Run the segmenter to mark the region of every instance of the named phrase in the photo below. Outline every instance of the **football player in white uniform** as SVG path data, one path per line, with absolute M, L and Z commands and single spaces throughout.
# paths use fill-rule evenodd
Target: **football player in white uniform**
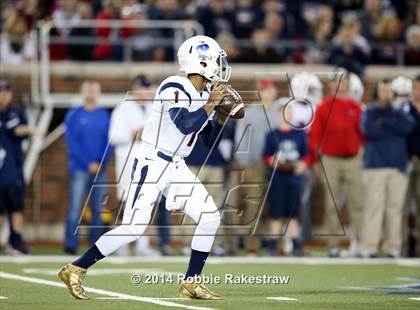
M 217 143 L 226 115 L 215 109 L 229 93 L 229 85 L 218 83 L 229 81 L 231 68 L 227 65 L 226 54 L 212 37 L 196 36 L 185 41 L 180 47 L 177 54 L 180 68 L 187 77 L 171 76 L 162 82 L 156 92 L 152 110 L 142 134 L 142 143 L 134 159 L 131 175 L 131 182 L 123 218 L 121 225 L 106 233 L 76 261 L 63 267 L 59 272 L 58 276 L 68 287 L 71 295 L 78 299 L 88 299 L 81 284 L 85 276 L 87 269 L 98 261 L 114 252 L 121 246 L 135 240 L 143 234 L 150 221 L 153 208 L 162 194 L 167 197 L 166 206 L 168 210 L 182 210 L 197 223 L 191 246 L 192 250 L 189 265 L 185 277 L 186 281 L 181 286 L 179 296 L 200 299 L 221 299 L 220 295 L 213 292 L 201 283 L 199 276 L 212 246 L 216 232 L 220 222 L 220 215 L 212 198 L 194 174 L 187 167 L 183 158 L 190 154 L 198 138 L 202 139 L 210 148 Z

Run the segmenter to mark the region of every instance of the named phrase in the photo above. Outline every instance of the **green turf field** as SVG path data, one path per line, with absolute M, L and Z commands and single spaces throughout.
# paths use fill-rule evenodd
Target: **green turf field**
M 15 258 L 2 256 L 0 260 L 0 309 L 93 309 L 120 309 L 158 309 L 176 307 L 187 309 L 349 309 L 420 309 L 420 260 L 337 260 L 306 258 L 301 259 L 269 258 L 250 258 L 209 258 L 205 271 L 206 275 L 221 276 L 222 284 L 207 286 L 223 296 L 225 300 L 217 301 L 203 301 L 176 299 L 179 286 L 176 282 L 177 275 L 184 272 L 186 268 L 186 259 L 181 257 L 171 258 L 126 259 L 113 257 L 104 260 L 89 271 L 85 284 L 91 300 L 85 301 L 73 300 L 56 277 L 56 271 L 70 258 L 57 256 L 38 256 Z M 236 275 L 273 276 L 289 276 L 289 284 L 224 284 L 225 273 Z M 145 284 L 146 277 L 155 281 L 175 279 L 173 284 Z M 141 276 L 144 283 L 138 284 L 131 283 L 132 274 Z M 163 275 L 153 280 L 151 274 Z M 283 299 L 266 299 L 272 297 Z

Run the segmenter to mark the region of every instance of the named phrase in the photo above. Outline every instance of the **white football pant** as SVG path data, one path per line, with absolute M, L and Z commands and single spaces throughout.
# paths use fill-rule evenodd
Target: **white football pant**
M 150 222 L 153 208 L 158 202 L 160 194 L 166 195 L 166 208 L 171 211 L 178 210 L 183 212 L 192 218 L 197 224 L 192 241 L 191 248 L 198 251 L 210 252 L 221 217 L 212 198 L 196 176 L 189 169 L 182 158 L 174 157 L 171 162 L 163 159 L 157 155 L 156 150 L 141 147 L 139 156 L 134 160 L 131 178 L 132 179 L 121 225 L 101 236 L 95 244 L 103 255 L 107 256 L 123 245 L 136 240 L 143 234 Z

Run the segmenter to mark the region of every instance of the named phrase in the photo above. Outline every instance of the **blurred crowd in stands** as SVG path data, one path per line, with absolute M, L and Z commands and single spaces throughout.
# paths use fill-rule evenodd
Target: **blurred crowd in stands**
M 99 21 L 116 20 L 195 20 L 203 25 L 205 34 L 216 39 L 228 53 L 231 62 L 275 63 L 280 62 L 303 63 L 325 63 L 334 64 L 362 74 L 365 64 L 397 64 L 414 65 L 420 63 L 420 3 L 415 0 L 306 0 L 302 1 L 284 0 L 201 0 L 189 1 L 167 0 L 146 1 L 128 0 L 21 0 L 17 1 L 1 1 L 1 61 L 7 63 L 19 63 L 35 56 L 34 38 L 29 35 L 39 21 L 55 23 L 51 33 L 53 39 L 50 45 L 50 55 L 53 60 L 107 60 L 120 61 L 124 59 L 124 44 L 129 43 L 131 47 L 131 58 L 136 61 L 168 61 L 174 59 L 173 39 L 175 32 L 171 29 L 161 29 L 126 27 L 115 29 L 104 26 L 96 28 L 76 27 L 80 21 L 94 19 Z M 64 27 L 65 22 L 69 23 L 75 27 Z

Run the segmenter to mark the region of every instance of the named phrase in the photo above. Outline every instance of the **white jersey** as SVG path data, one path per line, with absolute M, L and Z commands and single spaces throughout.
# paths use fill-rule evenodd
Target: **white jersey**
M 188 78 L 179 76 L 170 76 L 162 82 L 156 92 L 150 115 L 146 123 L 142 136 L 142 142 L 145 146 L 153 148 L 170 156 L 188 157 L 191 152 L 197 140 L 198 135 L 204 128 L 207 124 L 207 122 L 197 131 L 187 135 L 183 134 L 176 126 L 169 114 L 169 110 L 173 108 L 185 108 L 190 112 L 196 111 L 207 103 L 210 91 L 208 85 L 205 88 L 200 94 Z M 213 112 L 207 119 L 212 120 Z

